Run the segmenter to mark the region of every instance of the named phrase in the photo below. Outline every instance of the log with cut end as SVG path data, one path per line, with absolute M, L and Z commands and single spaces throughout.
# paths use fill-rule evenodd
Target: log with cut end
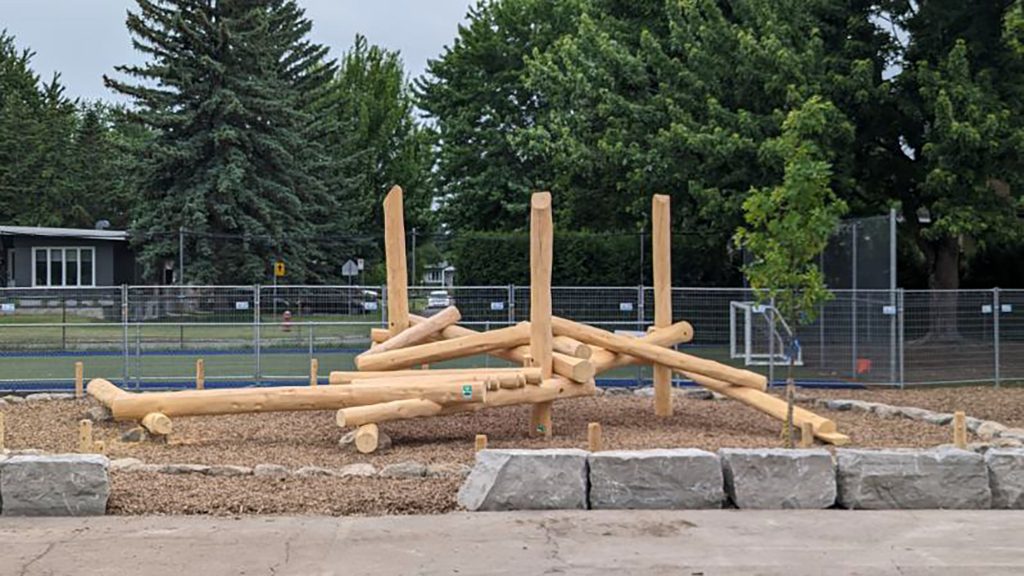
M 396 185 L 388 193 L 383 203 L 385 235 L 385 261 L 387 276 L 387 306 L 389 330 L 392 337 L 409 327 L 408 286 L 406 256 L 403 191 L 401 187 Z
M 366 351 L 361 355 L 374 355 L 411 346 L 425 342 L 433 335 L 447 327 L 458 323 L 462 317 L 459 311 L 455 306 L 450 306 L 429 317 L 425 321 L 393 335 L 370 350 Z
M 357 451 L 364 454 L 368 454 L 376 451 L 379 445 L 379 427 L 374 423 L 369 423 L 361 426 L 357 429 L 355 437 L 355 444 Z
M 745 370 L 739 369 L 658 346 L 639 339 L 616 335 L 598 328 L 575 322 L 562 318 L 552 318 L 552 325 L 555 332 L 617 352 L 643 359 L 651 363 L 668 366 L 675 370 L 692 372 L 740 386 L 761 390 L 766 389 L 767 381 L 764 376 Z
M 423 370 L 363 371 L 335 371 L 330 373 L 330 384 L 369 383 L 374 380 L 391 381 L 401 378 L 410 377 L 422 378 L 427 377 L 448 377 L 449 381 L 458 380 L 485 381 L 493 377 L 502 378 L 509 375 L 522 375 L 529 384 L 539 384 L 542 380 L 540 368 L 529 368 L 509 367 L 507 368 L 451 368 Z
M 380 328 L 372 328 L 370 331 L 371 342 L 375 344 L 379 344 L 384 342 L 390 338 L 391 334 L 389 330 Z
M 117 393 L 117 387 L 104 380 L 94 380 L 88 385 L 89 393 L 100 399 L 94 392 L 112 400 L 109 404 L 105 402 L 116 420 L 140 420 L 150 413 L 159 412 L 171 417 L 287 411 L 328 410 L 408 399 L 426 399 L 443 404 L 480 403 L 486 400 L 486 384 L 481 382 L 414 384 L 387 384 L 332 386 L 311 388 L 307 386 L 233 389 L 148 393 Z
M 693 329 L 691 324 L 685 321 L 681 321 L 662 328 L 655 328 L 638 340 L 646 343 L 664 347 L 670 347 L 691 341 L 693 337 Z M 593 351 L 591 359 L 597 374 L 620 367 L 637 364 L 649 363 L 645 360 L 626 354 L 621 354 L 603 348 L 591 346 Z
M 553 338 L 553 352 L 564 354 L 568 356 L 583 359 L 589 359 L 592 355 L 592 351 L 591 347 L 577 340 L 564 336 L 557 336 Z
M 339 409 L 336 416 L 336 422 L 339 427 L 358 426 L 371 423 L 377 423 L 438 415 L 442 412 L 443 405 L 429 400 L 412 399 L 395 401 L 371 405 Z
M 594 368 L 590 361 L 555 352 L 552 356 L 552 364 L 554 373 L 580 383 L 590 382 L 595 376 Z M 526 357 L 530 356 L 530 345 L 522 345 L 508 349 L 491 351 L 490 355 L 521 365 Z M 442 338 L 448 340 L 480 333 L 471 329 L 455 325 L 444 329 L 441 333 Z M 410 322 L 414 325 L 426 319 L 419 316 L 410 315 Z
M 518 325 L 482 333 L 477 333 L 450 340 L 444 340 L 376 354 L 357 356 L 356 361 L 357 369 L 371 371 L 400 369 L 418 365 L 427 362 L 435 362 L 471 356 L 495 350 L 513 347 L 527 343 L 530 339 L 530 326 L 525 324 Z
M 170 434 L 173 429 L 173 425 L 171 419 L 163 413 L 153 412 L 144 416 L 141 421 L 141 425 L 151 434 L 159 436 L 165 436 Z

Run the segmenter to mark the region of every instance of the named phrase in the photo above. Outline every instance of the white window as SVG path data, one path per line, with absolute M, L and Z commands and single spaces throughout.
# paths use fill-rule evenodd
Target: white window
M 65 287 L 84 286 L 91 287 L 95 285 L 95 274 L 94 270 L 95 254 L 93 247 L 41 247 L 33 249 L 33 286 L 40 287 Z

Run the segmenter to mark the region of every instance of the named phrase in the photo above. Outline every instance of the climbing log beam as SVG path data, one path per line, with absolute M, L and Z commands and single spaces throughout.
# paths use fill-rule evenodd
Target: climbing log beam
M 662 347 L 670 347 L 691 341 L 693 337 L 693 329 L 689 322 L 681 321 L 663 328 L 657 328 L 652 330 L 647 334 L 639 339 L 639 341 Z M 599 374 L 612 369 L 630 365 L 650 363 L 642 359 L 626 354 L 620 354 L 603 348 L 591 346 L 593 351 L 591 361 L 595 368 L 595 372 Z
M 670 214 L 670 198 L 666 195 L 655 195 L 652 200 L 652 258 L 654 289 L 654 319 L 656 328 L 665 328 L 672 323 L 671 255 Z M 671 385 L 672 381 L 672 372 L 670 367 L 656 363 L 653 368 L 655 412 L 658 417 L 672 416 L 673 410 Z
M 96 379 L 88 384 L 89 394 L 106 404 L 116 420 L 140 420 L 150 413 L 159 412 L 168 417 L 313 410 L 328 410 L 410 399 L 427 399 L 441 404 L 482 403 L 486 398 L 486 384 L 481 382 L 454 382 L 443 384 L 387 384 L 332 386 L 312 388 L 308 386 L 263 388 L 195 390 L 175 392 L 149 393 L 130 393 L 122 391 L 106 380 Z
M 542 378 L 539 368 L 530 368 L 510 367 L 508 368 L 455 368 L 419 370 L 365 371 L 334 371 L 330 373 L 329 382 L 333 385 L 353 383 L 368 383 L 373 380 L 391 381 L 407 377 L 447 377 L 449 381 L 454 379 L 463 380 L 484 381 L 494 378 L 500 379 L 507 375 L 522 375 L 529 384 L 539 384 Z
M 595 375 L 594 367 L 589 360 L 567 356 L 556 352 L 552 354 L 552 371 L 557 375 L 565 377 L 575 382 L 584 383 L 591 381 Z M 507 349 L 490 351 L 489 354 L 498 358 L 520 365 L 530 356 L 530 345 L 521 345 L 516 347 Z M 440 334 L 441 338 L 448 340 L 481 333 L 471 329 L 455 325 L 444 329 Z M 426 320 L 422 317 L 410 314 L 410 322 L 415 325 Z
M 423 322 L 399 332 L 359 356 L 375 355 L 416 345 L 426 342 L 432 335 L 460 321 L 461 315 L 457 307 L 451 306 L 428 318 Z
M 372 371 L 401 369 L 426 363 L 470 356 L 500 349 L 513 347 L 530 342 L 530 327 L 526 323 L 514 326 L 482 333 L 477 333 L 450 340 L 446 340 L 413 346 L 372 355 L 363 355 L 356 357 L 357 369 Z
M 392 337 L 409 327 L 408 284 L 405 237 L 403 192 L 402 188 L 396 185 L 388 193 L 383 203 L 385 232 L 385 251 L 387 278 L 387 297 L 388 327 Z
M 640 339 L 619 336 L 597 328 L 555 316 L 552 320 L 552 327 L 556 334 L 564 335 L 617 352 L 633 356 L 654 364 L 661 364 L 675 369 L 692 372 L 740 386 L 761 390 L 765 390 L 767 382 L 764 376 L 751 372 L 693 356 L 651 344 Z

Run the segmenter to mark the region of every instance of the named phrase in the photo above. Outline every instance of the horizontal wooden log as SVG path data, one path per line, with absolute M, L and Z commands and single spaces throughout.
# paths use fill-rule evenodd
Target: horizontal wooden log
M 88 394 L 104 405 L 109 407 L 117 398 L 130 393 L 124 391 L 105 379 L 98 378 L 90 381 L 86 389 Z
M 385 342 L 391 337 L 391 333 L 388 329 L 380 328 L 372 328 L 370 332 L 371 342 L 375 344 L 379 344 Z
M 666 327 L 653 329 L 638 340 L 655 346 L 670 347 L 691 341 L 693 337 L 693 329 L 691 324 L 685 321 L 681 321 Z M 592 346 L 591 362 L 594 364 L 595 372 L 599 374 L 606 371 L 624 366 L 647 363 L 645 360 L 626 354 L 622 354 L 602 348 Z
M 527 324 L 518 325 L 482 333 L 476 333 L 449 340 L 444 340 L 376 354 L 360 356 L 356 358 L 357 369 L 370 371 L 383 370 L 395 370 L 426 363 L 462 358 L 500 349 L 514 347 L 529 342 L 530 330 Z
M 411 399 L 364 406 L 339 409 L 336 416 L 336 422 L 339 427 L 358 426 L 371 423 L 381 423 L 396 420 L 400 420 L 438 415 L 442 410 L 442 405 L 429 400 Z
M 593 380 L 595 373 L 593 366 L 588 360 L 573 357 L 555 352 L 552 357 L 554 373 L 579 383 L 585 383 Z M 521 365 L 530 354 L 530 348 L 527 344 L 508 349 L 491 351 L 490 355 Z M 456 325 L 447 328 L 441 332 L 441 337 L 448 339 L 457 338 L 476 333 L 477 331 Z M 415 315 L 410 315 L 410 322 L 415 325 L 426 319 Z
M 594 344 L 606 349 L 640 358 L 651 363 L 664 365 L 676 370 L 688 371 L 740 386 L 761 390 L 766 388 L 767 380 L 764 376 L 748 371 L 661 347 L 638 339 L 616 335 L 598 328 L 556 317 L 552 319 L 552 327 L 556 334 L 569 336 L 588 343 Z
M 428 318 L 423 322 L 408 328 L 392 336 L 372 349 L 365 352 L 359 356 L 374 355 L 404 348 L 426 342 L 431 336 L 447 327 L 458 323 L 461 319 L 461 314 L 455 306 L 449 306 Z
M 139 420 L 153 412 L 159 412 L 171 417 L 287 411 L 328 410 L 408 399 L 427 399 L 444 404 L 467 403 L 482 403 L 486 398 L 486 384 L 479 382 L 455 382 L 447 384 L 384 384 L 313 387 L 278 387 L 147 393 L 124 393 L 116 396 L 108 406 L 116 420 Z
M 500 376 L 514 374 L 522 375 L 531 384 L 539 384 L 542 380 L 540 369 L 534 368 L 508 367 L 510 368 L 453 368 L 422 370 L 367 371 L 368 372 L 352 371 L 335 371 L 330 373 L 329 380 L 331 384 L 343 384 L 355 382 L 368 383 L 373 380 L 393 381 L 400 378 L 411 377 L 439 377 L 444 376 L 450 379 L 477 381 L 485 381 L 493 376 Z

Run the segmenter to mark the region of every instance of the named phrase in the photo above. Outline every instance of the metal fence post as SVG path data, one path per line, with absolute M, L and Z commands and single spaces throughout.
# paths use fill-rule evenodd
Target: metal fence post
M 254 372 L 254 380 L 258 385 L 261 381 L 262 372 L 261 361 L 261 299 L 261 286 L 256 284 L 253 288 L 254 292 L 254 310 L 253 321 L 254 347 L 253 345 L 255 363 Z
M 775 358 L 774 354 L 776 331 L 776 319 L 775 296 L 773 295 L 770 300 L 769 319 L 769 343 L 768 366 L 768 387 L 774 386 L 774 374 Z
M 1000 290 L 998 287 L 993 289 L 993 321 L 994 343 L 994 377 L 995 387 L 999 389 L 1001 376 L 1000 371 L 1000 316 L 1001 312 L 1000 297 Z
M 127 285 L 121 285 L 122 332 L 123 360 L 123 386 L 127 387 L 130 378 L 129 359 L 129 327 L 128 323 L 129 321 L 128 314 L 129 310 L 128 297 L 128 289 Z
M 900 390 L 905 388 L 905 334 L 904 311 L 905 302 L 904 297 L 904 289 L 900 288 L 897 292 L 897 323 L 898 345 L 898 354 L 899 364 L 898 369 Z
M 386 284 L 384 285 L 380 285 L 379 288 L 381 296 L 381 312 L 382 328 L 388 328 L 388 299 L 387 288 Z
M 515 285 L 510 283 L 507 287 L 507 298 L 508 302 L 507 321 L 508 325 L 511 326 L 515 324 Z

